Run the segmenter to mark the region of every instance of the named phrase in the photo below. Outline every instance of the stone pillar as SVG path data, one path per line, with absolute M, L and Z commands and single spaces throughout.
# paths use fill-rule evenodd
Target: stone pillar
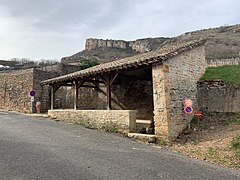
M 168 81 L 166 77 L 166 71 L 164 67 L 164 65 L 158 64 L 153 64 L 152 67 L 152 71 L 153 91 L 154 111 L 154 121 L 155 131 L 155 135 L 166 138 L 168 139 L 170 134 L 169 131 L 169 119 L 168 106 L 169 94 Z

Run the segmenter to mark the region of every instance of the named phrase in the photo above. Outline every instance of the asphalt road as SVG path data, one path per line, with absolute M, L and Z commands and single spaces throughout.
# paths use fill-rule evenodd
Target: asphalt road
M 58 122 L 45 118 L 28 116 L 17 113 L 11 113 L 0 110 L 0 180 L 21 180 L 50 179 L 62 180 L 81 179 L 106 179 L 115 180 L 119 179 L 128 180 L 137 179 L 135 180 L 166 179 L 179 179 L 183 180 L 190 179 L 215 179 L 217 180 L 224 179 L 228 180 L 233 179 L 240 179 L 240 172 L 230 170 L 204 162 L 196 160 L 174 153 L 167 149 L 152 145 L 143 144 L 117 134 L 113 134 L 84 128 L 80 126 Z

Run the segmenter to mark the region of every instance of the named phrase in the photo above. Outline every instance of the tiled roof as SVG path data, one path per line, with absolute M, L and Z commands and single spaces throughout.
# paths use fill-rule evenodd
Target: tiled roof
M 41 82 L 42 85 L 52 84 L 59 83 L 76 79 L 92 76 L 99 74 L 113 71 L 117 71 L 122 69 L 126 69 L 126 70 L 131 67 L 135 67 L 154 63 L 155 62 L 160 62 L 160 63 L 181 53 L 184 52 L 188 51 L 196 47 L 201 46 L 207 41 L 203 40 L 198 40 L 200 41 L 195 41 L 187 42 L 179 44 L 175 44 L 174 46 L 166 47 L 153 51 L 130 57 L 110 62 L 91 67 L 86 69 L 69 74 L 51 79 Z

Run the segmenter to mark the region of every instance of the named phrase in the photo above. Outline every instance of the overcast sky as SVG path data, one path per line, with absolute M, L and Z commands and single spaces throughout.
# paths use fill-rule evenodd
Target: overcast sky
M 132 40 L 149 37 L 158 37 L 165 36 L 169 37 L 176 36 L 189 31 L 225 25 L 240 24 L 240 15 L 239 11 L 240 4 L 240 0 L 143 0 L 0 0 L 0 59 L 22 58 L 25 57 L 35 60 L 46 59 L 60 59 L 64 56 L 68 56 L 84 49 L 85 39 L 91 37 L 95 38 Z

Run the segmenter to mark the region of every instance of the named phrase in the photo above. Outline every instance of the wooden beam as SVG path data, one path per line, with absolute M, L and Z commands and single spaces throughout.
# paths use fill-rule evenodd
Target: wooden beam
M 53 92 L 56 93 L 56 91 L 61 87 L 58 83 L 57 85 L 52 85 L 53 89 Z
M 97 83 L 101 83 L 104 84 L 104 81 L 96 80 L 85 80 L 85 82 Z
M 119 74 L 115 74 L 111 80 L 110 81 L 110 85 L 112 85 L 114 81 L 118 75 Z M 111 77 L 110 76 L 110 78 L 111 78 Z
M 96 88 L 97 88 L 97 86 L 89 85 L 82 85 L 81 87 Z
M 107 75 L 101 77 L 103 81 L 104 82 L 107 89 L 107 110 L 111 110 L 112 108 L 112 99 L 111 94 L 112 90 L 111 92 L 111 87 L 118 74 L 114 74 L 112 77 L 112 74 L 108 73 Z
M 58 84 L 61 86 L 65 86 L 72 87 L 74 85 L 70 84 Z

